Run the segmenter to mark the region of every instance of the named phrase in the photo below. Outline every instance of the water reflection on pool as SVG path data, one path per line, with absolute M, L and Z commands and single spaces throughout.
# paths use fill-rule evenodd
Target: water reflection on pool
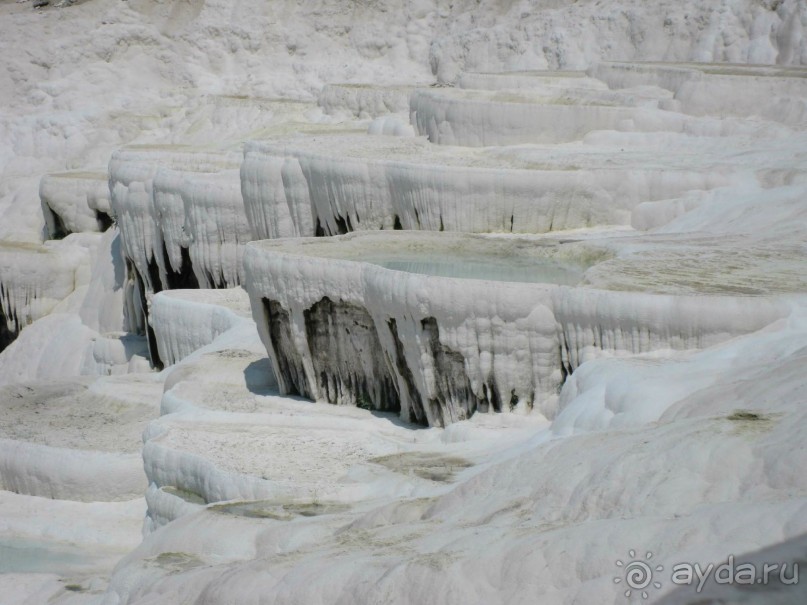
M 388 269 L 413 273 L 445 277 L 487 280 L 508 282 L 549 283 L 572 286 L 580 283 L 585 267 L 571 263 L 563 263 L 548 259 L 516 257 L 470 257 L 465 255 L 441 253 L 430 258 L 428 254 L 404 253 L 390 255 L 362 258 L 366 262 L 381 266 Z

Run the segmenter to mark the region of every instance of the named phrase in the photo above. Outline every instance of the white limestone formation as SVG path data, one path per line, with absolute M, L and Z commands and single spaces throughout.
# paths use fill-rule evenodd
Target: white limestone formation
M 632 86 L 652 84 L 673 92 L 674 96 L 672 100 L 661 105 L 693 115 L 703 116 L 716 115 L 762 118 L 795 127 L 803 128 L 807 119 L 807 106 L 804 99 L 807 94 L 807 70 L 798 67 L 712 64 L 704 63 L 684 63 L 675 65 L 654 63 L 634 63 L 615 62 L 597 64 L 588 70 L 591 75 L 606 83 L 612 88 L 620 89 Z
M 159 359 L 166 365 L 173 365 L 202 347 L 211 343 L 220 335 L 235 327 L 239 323 L 250 322 L 250 311 L 247 293 L 239 287 L 225 290 L 174 290 L 161 292 L 153 298 L 149 320 L 154 331 Z
M 380 86 L 357 84 L 347 84 L 329 83 L 324 86 L 319 95 L 318 104 L 326 114 L 335 115 L 346 114 L 351 117 L 362 119 L 375 118 L 388 114 L 407 113 L 409 109 L 409 96 L 417 85 L 389 86 Z
M 170 147 L 120 150 L 110 160 L 110 187 L 112 208 L 121 232 L 122 254 L 126 261 L 125 307 L 129 330 L 148 337 L 151 362 L 157 366 L 161 365 L 153 330 L 147 322 L 152 296 L 163 289 L 194 288 L 199 286 L 201 277 L 204 285 L 236 285 L 239 271 L 239 235 L 243 239 L 243 219 L 231 215 L 241 212 L 238 191 L 227 177 L 227 170 L 237 165 L 237 154 Z M 229 201 L 221 207 L 222 215 L 231 214 L 225 230 L 211 229 L 199 222 L 206 220 L 204 208 L 209 195 L 224 194 Z M 201 192 L 189 183 L 198 174 L 222 173 L 224 178 L 212 177 L 214 185 L 202 187 Z M 192 236 L 198 266 L 192 265 L 190 250 Z M 237 280 L 228 284 L 226 278 Z
M 616 94 L 605 91 L 582 89 L 583 95 L 546 95 L 530 90 L 502 91 L 484 91 L 457 89 L 417 89 L 410 98 L 410 115 L 417 134 L 427 136 L 432 143 L 443 145 L 479 146 L 514 145 L 533 143 L 565 143 L 582 140 L 588 133 L 601 130 L 656 133 L 670 132 L 706 136 L 756 133 L 756 137 L 779 126 L 712 117 L 694 117 L 679 112 L 687 109 L 661 93 L 652 90 L 645 99 L 629 92 Z M 801 104 L 791 110 L 800 120 Z
M 436 144 L 470 146 L 514 145 L 528 143 L 563 143 L 580 140 L 589 132 L 599 130 L 680 131 L 683 127 L 683 118 L 669 112 L 660 112 L 651 108 L 637 108 L 615 103 L 607 91 L 594 90 L 592 99 L 585 99 L 586 95 L 565 98 L 562 94 L 546 96 L 528 90 L 512 91 L 484 91 L 452 89 L 418 90 L 412 94 L 410 101 L 411 120 L 418 135 L 426 135 L 431 142 Z
M 479 72 L 466 72 L 461 74 L 456 83 L 457 87 L 464 89 L 491 90 L 519 90 L 523 89 L 539 91 L 554 94 L 563 94 L 567 89 L 578 90 L 585 88 L 602 91 L 608 88 L 607 84 L 603 81 L 594 77 L 590 77 L 583 71 L 544 70 L 540 71 Z
M 49 239 L 60 238 L 72 233 L 104 231 L 111 225 L 109 198 L 109 191 L 106 172 L 68 172 L 45 175 L 40 182 L 39 194 Z
M 6 347 L 22 329 L 51 312 L 57 305 L 89 280 L 89 266 L 90 254 L 87 247 L 93 247 L 96 242 L 77 235 L 62 241 L 50 242 L 44 245 L 5 242 L 0 244 L 0 350 Z
M 140 435 L 146 423 L 155 412 L 155 401 L 139 401 L 137 396 L 155 392 L 149 383 L 127 377 L 103 379 L 94 384 L 92 379 L 73 378 L 44 382 L 18 383 L 1 387 L 6 421 L 0 429 L 0 486 L 5 490 L 27 495 L 53 499 L 89 502 L 105 502 L 129 500 L 141 497 L 146 485 L 142 472 L 142 461 L 139 453 L 141 441 Z
M 718 568 L 730 554 L 738 562 L 802 564 L 807 531 L 805 472 L 807 154 L 807 5 L 804 0 L 583 0 L 347 2 L 341 0 L 180 2 L 89 0 L 81 2 L 0 2 L 0 471 L 0 602 L 100 605 L 383 603 L 396 604 L 694 602 L 807 603 L 806 586 L 778 577 L 765 584 L 676 586 L 670 571 L 684 560 Z M 624 572 L 634 555 L 651 566 L 654 581 L 635 591 Z
M 533 410 L 553 418 L 561 384 L 585 360 L 605 354 L 638 354 L 652 351 L 700 349 L 766 326 L 787 313 L 787 304 L 768 298 L 652 295 L 640 292 L 616 292 L 556 285 L 575 281 L 574 273 L 564 265 L 584 267 L 597 261 L 597 250 L 545 242 L 426 233 L 415 234 L 347 235 L 324 242 L 313 239 L 250 243 L 244 260 L 253 313 L 282 391 L 340 404 L 364 405 L 400 413 L 403 419 L 439 426 L 466 419 L 477 411 Z
M 112 209 L 121 232 L 124 257 L 131 263 L 143 288 L 150 293 L 195 284 L 195 275 L 191 266 L 186 237 L 183 235 L 185 206 L 179 190 L 184 184 L 183 172 L 194 173 L 214 173 L 237 166 L 237 154 L 231 154 L 179 148 L 157 148 L 122 150 L 115 153 L 110 161 L 109 174 Z
M 408 230 L 535 233 L 597 225 L 629 224 L 630 211 L 641 202 L 679 197 L 687 191 L 709 189 L 728 184 L 727 165 L 694 165 L 687 160 L 691 153 L 676 153 L 665 166 L 639 160 L 626 165 L 615 165 L 604 153 L 553 155 L 540 151 L 531 157 L 529 149 L 520 153 L 481 152 L 431 146 L 422 139 L 349 136 L 336 134 L 295 138 L 281 143 L 248 142 L 241 170 L 244 204 L 254 239 L 345 233 L 351 231 L 404 229 Z

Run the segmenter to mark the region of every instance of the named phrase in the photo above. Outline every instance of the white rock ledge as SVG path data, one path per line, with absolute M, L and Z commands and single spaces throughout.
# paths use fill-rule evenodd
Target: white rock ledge
M 426 135 L 431 142 L 442 145 L 478 146 L 511 145 L 529 143 L 563 143 L 580 140 L 589 132 L 599 130 L 676 131 L 682 129 L 682 116 L 653 109 L 624 106 L 607 97 L 610 91 L 591 90 L 592 98 L 569 98 L 560 93 L 553 95 L 545 95 L 535 91 L 485 91 L 461 89 L 418 89 L 410 97 L 410 118 L 417 134 Z M 599 100 L 596 94 L 607 96 Z
M 89 280 L 90 250 L 97 242 L 85 239 L 92 236 L 71 235 L 64 240 L 50 241 L 44 245 L 7 242 L 0 243 L 0 352 L 9 345 L 22 329 L 51 312 L 56 306 Z
M 121 501 L 141 497 L 147 485 L 139 453 L 125 454 L 51 447 L 44 445 L 5 439 L 0 439 L 0 489 L 28 495 L 57 499 L 89 502 L 96 501 Z
M 105 231 L 111 224 L 108 180 L 106 172 L 76 171 L 44 175 L 40 182 L 39 195 L 49 239 L 57 239 L 72 233 Z
M 588 73 L 608 84 L 611 88 L 618 89 L 640 85 L 653 85 L 672 91 L 678 108 L 686 113 L 699 116 L 714 115 L 745 117 L 755 116 L 785 124 L 789 126 L 803 128 L 807 123 L 807 68 L 796 66 L 750 65 L 719 63 L 642 63 L 602 62 L 590 68 Z
M 153 298 L 149 320 L 153 328 L 160 360 L 167 366 L 176 363 L 202 347 L 211 343 L 220 335 L 242 322 L 251 323 L 249 301 L 246 293 L 241 287 L 221 290 L 174 290 L 161 292 Z
M 325 85 L 319 95 L 318 104 L 326 114 L 334 115 L 345 114 L 349 116 L 362 119 L 373 118 L 392 113 L 406 113 L 409 108 L 409 96 L 416 87 L 415 85 L 387 86 L 379 86 L 368 84 L 333 83 Z
M 195 175 L 204 174 L 203 180 L 218 178 L 209 173 L 224 173 L 220 181 L 216 181 L 214 191 L 222 200 L 222 215 L 232 208 L 232 193 L 237 194 L 238 180 L 236 176 L 234 185 L 227 186 L 227 171 L 238 168 L 240 154 L 197 149 L 178 146 L 121 149 L 112 155 L 109 165 L 109 184 L 112 208 L 121 232 L 123 252 L 147 293 L 198 285 L 198 280 L 190 261 L 189 242 L 185 233 L 185 204 L 202 207 L 209 203 L 191 185 Z M 211 258 L 211 266 L 196 269 L 205 277 L 209 274 L 216 281 L 235 272 L 231 269 L 223 270 L 218 255 L 209 252 L 210 246 L 201 243 L 197 258 Z M 207 232 L 197 228 L 196 234 L 201 240 Z M 193 218 L 188 227 L 196 222 Z M 236 233 L 231 234 L 235 241 Z
M 536 411 L 551 418 L 555 413 L 558 392 L 566 376 L 586 359 L 601 354 L 627 354 L 669 349 L 699 349 L 763 327 L 788 313 L 788 304 L 772 297 L 680 296 L 589 289 L 548 283 L 523 283 L 435 276 L 388 269 L 359 259 L 415 256 L 428 263 L 453 256 L 470 258 L 469 265 L 505 256 L 511 266 L 516 259 L 525 271 L 542 262 L 586 265 L 596 261 L 596 255 L 583 249 L 512 238 L 410 232 L 377 234 L 351 234 L 334 238 L 251 242 L 245 254 L 246 287 L 250 295 L 253 315 L 272 362 L 282 392 L 298 394 L 317 400 L 399 412 L 405 420 L 440 426 L 467 418 L 477 411 Z
M 691 190 L 706 190 L 729 184 L 732 172 L 712 165 L 700 167 L 685 164 L 684 156 L 674 153 L 666 167 L 641 162 L 609 166 L 610 153 L 602 152 L 599 157 L 582 159 L 571 152 L 569 161 L 554 156 L 548 165 L 540 163 L 540 152 L 507 155 L 431 145 L 423 139 L 377 136 L 320 135 L 296 137 L 283 142 L 247 142 L 241 175 L 244 206 L 254 239 L 341 234 L 351 231 L 400 229 L 438 231 L 537 233 L 605 224 L 629 224 L 632 209 L 642 202 L 676 198 Z M 578 169 L 585 160 L 586 170 Z
M 477 147 L 534 143 L 555 144 L 582 140 L 588 133 L 598 131 L 646 132 L 650 133 L 677 132 L 703 136 L 742 134 L 764 135 L 785 128 L 779 124 L 762 121 L 749 122 L 743 119 L 748 113 L 744 111 L 722 113 L 720 105 L 711 104 L 700 89 L 691 93 L 692 101 L 670 98 L 657 88 L 645 89 L 605 91 L 593 89 L 561 89 L 556 92 L 524 89 L 519 90 L 489 91 L 461 89 L 417 89 L 410 98 L 410 119 L 417 135 L 425 135 L 434 144 Z M 715 94 L 730 98 L 743 94 L 743 85 L 748 78 L 735 78 L 730 85 L 715 90 Z M 799 98 L 786 103 L 789 118 L 783 121 L 787 124 L 800 123 L 804 104 Z M 758 102 L 764 100 L 764 94 L 760 92 L 754 95 Z M 775 112 L 764 112 L 766 118 L 773 119 Z M 637 86 L 650 83 L 639 80 Z
M 119 150 L 112 155 L 109 164 L 109 183 L 112 209 L 121 233 L 121 248 L 126 261 L 125 303 L 128 330 L 148 336 L 150 356 L 157 367 L 161 366 L 154 334 L 147 321 L 152 296 L 160 291 L 187 288 L 237 286 L 240 280 L 241 246 L 248 235 L 240 193 L 238 167 L 241 155 L 237 153 L 184 146 L 139 146 Z
M 569 88 L 589 88 L 595 90 L 604 90 L 608 88 L 604 82 L 593 77 L 588 77 L 585 71 L 541 70 L 515 71 L 489 73 L 483 72 L 466 72 L 460 75 L 456 87 L 466 89 L 491 90 L 563 90 Z

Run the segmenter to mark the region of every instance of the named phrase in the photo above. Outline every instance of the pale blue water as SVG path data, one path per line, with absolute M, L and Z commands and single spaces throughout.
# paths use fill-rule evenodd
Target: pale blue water
M 403 254 L 392 256 L 362 258 L 362 260 L 392 270 L 436 276 L 509 282 L 536 283 L 549 283 L 573 286 L 580 282 L 585 268 L 571 263 L 561 263 L 546 259 L 526 259 L 522 257 L 509 258 L 505 257 L 486 257 L 476 258 L 454 254 Z
M 94 566 L 93 557 L 83 552 L 77 547 L 51 542 L 17 538 L 0 538 L 0 573 L 16 572 L 65 574 Z

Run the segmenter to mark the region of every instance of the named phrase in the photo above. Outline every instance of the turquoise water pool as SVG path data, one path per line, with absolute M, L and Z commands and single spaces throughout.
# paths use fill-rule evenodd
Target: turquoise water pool
M 28 539 L 0 537 L 0 573 L 44 573 L 67 574 L 95 567 L 97 558 L 76 547 L 61 543 Z

